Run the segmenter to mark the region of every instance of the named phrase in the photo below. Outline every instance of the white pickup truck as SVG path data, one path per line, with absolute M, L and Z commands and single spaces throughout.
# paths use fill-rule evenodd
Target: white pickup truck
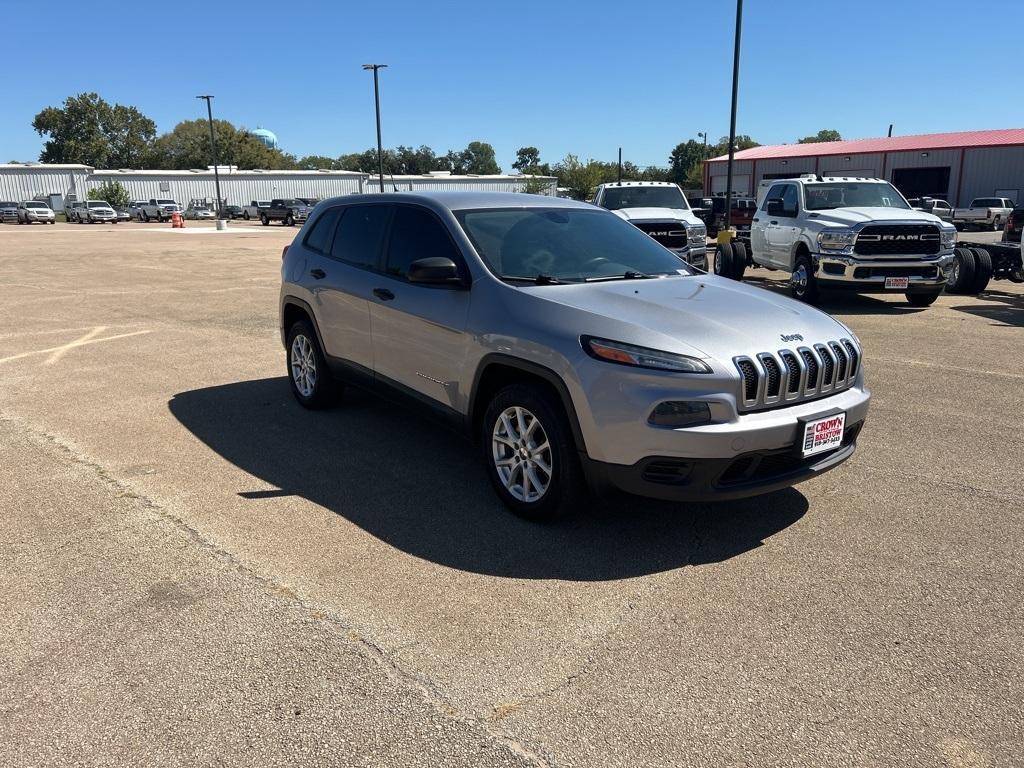
M 845 289 L 860 292 L 900 292 L 912 306 L 930 306 L 943 291 L 953 265 L 956 230 L 930 213 L 914 210 L 891 184 L 881 179 L 848 177 L 834 178 L 808 174 L 798 178 L 764 181 L 758 190 L 757 209 L 751 225 L 751 262 L 767 268 L 791 273 L 790 288 L 795 298 L 814 303 L 821 289 Z M 719 268 L 716 263 L 716 273 L 739 279 L 746 265 L 735 259 Z M 733 251 L 724 248 L 727 263 Z
M 256 200 L 252 200 L 249 205 L 243 206 L 243 218 L 246 220 L 260 220 L 262 209 L 270 208 L 271 202 L 268 200 L 258 201 Z
M 172 199 L 151 199 L 140 207 L 139 213 L 141 220 L 148 222 L 153 219 L 162 222 L 169 220 L 175 212 L 180 213 L 182 212 L 181 206 Z
M 603 184 L 598 187 L 592 202 L 611 211 L 616 215 L 631 223 L 677 255 L 680 259 L 701 269 L 707 269 L 706 243 L 706 226 L 692 211 L 684 194 L 679 186 L 670 182 L 655 182 L 631 181 Z
M 1014 204 L 1011 199 L 996 197 L 975 198 L 968 208 L 958 208 L 954 209 L 952 221 L 959 231 L 968 226 L 975 226 L 996 231 L 1001 228 L 1013 210 Z

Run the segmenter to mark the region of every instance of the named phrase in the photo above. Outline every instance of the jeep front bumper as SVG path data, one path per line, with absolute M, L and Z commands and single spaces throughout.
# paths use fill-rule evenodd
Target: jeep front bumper
M 946 285 L 954 260 L 952 251 L 931 256 L 912 258 L 864 258 L 826 253 L 813 254 L 815 277 L 821 287 L 854 290 L 864 292 L 885 291 L 886 277 L 908 277 L 907 291 L 934 290 Z

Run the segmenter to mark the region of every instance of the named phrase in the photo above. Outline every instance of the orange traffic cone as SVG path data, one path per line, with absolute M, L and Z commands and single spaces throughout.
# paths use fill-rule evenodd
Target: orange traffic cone
M 179 212 L 176 211 L 172 213 L 171 219 L 172 223 L 172 228 L 184 228 L 183 218 Z

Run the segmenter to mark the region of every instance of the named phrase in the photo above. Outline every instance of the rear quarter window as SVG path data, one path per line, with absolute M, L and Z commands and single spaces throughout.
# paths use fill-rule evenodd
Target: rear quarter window
M 311 230 L 304 240 L 307 248 L 325 254 L 330 252 L 337 222 L 341 213 L 341 209 L 336 207 L 326 211 L 316 219 Z
M 331 249 L 331 257 L 350 264 L 366 268 L 377 268 L 380 247 L 390 210 L 389 205 L 354 205 L 343 209 Z

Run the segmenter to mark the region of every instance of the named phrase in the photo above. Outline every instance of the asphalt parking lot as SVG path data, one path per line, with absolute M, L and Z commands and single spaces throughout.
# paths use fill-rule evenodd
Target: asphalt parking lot
M 45 765 L 1018 766 L 1024 735 L 1024 441 L 1024 287 L 1001 280 L 979 297 L 944 295 L 931 309 L 912 309 L 900 297 L 830 296 L 822 306 L 854 329 L 864 344 L 872 408 L 855 457 L 833 473 L 781 493 L 729 504 L 680 506 L 620 496 L 555 526 L 533 526 L 506 513 L 464 441 L 415 416 L 358 392 L 328 413 L 306 413 L 290 397 L 276 323 L 279 258 L 295 229 L 235 226 L 225 234 L 190 221 L 185 231 L 157 225 L 0 227 L 0 507 L 5 511 L 0 551 L 7 581 L 0 600 L 0 765 Z M 750 281 L 781 291 L 779 274 L 757 269 Z

